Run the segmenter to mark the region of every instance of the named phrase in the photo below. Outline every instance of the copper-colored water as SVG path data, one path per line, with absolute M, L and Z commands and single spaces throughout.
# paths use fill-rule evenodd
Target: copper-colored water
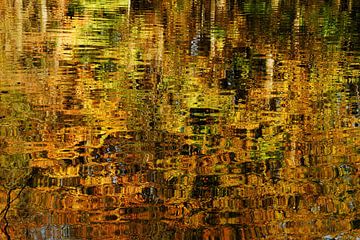
M 210 239 L 360 239 L 359 183 L 360 140 L 360 2 L 353 0 L 289 1 L 277 0 L 6 0 L 0 0 L 0 239 L 157 239 Z

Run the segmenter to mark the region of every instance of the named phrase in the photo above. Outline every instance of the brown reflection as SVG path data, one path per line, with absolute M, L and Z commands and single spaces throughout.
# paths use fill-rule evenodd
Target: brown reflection
M 360 229 L 358 185 L 359 135 L 359 4 L 352 0 L 310 2 L 306 1 L 111 1 L 38 1 L 1 2 L 1 44 L 0 57 L 2 68 L 0 75 L 0 196 L 2 238 L 13 239 L 314 239 L 357 238 Z

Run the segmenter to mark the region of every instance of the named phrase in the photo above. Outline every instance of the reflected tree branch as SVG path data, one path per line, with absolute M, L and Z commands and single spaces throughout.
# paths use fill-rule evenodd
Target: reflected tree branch
M 21 186 L 17 185 L 20 183 L 15 184 L 9 188 L 8 187 L 6 205 L 5 207 L 0 213 L 1 218 L 0 223 L 5 225 L 1 228 L 1 230 L 4 234 L 5 235 L 7 240 L 9 240 L 12 238 L 11 237 L 8 230 L 9 224 L 7 217 L 7 215 L 11 207 L 11 205 L 14 201 L 18 199 L 23 191 L 28 185 L 28 183 L 33 174 L 32 175 L 32 171 L 22 179 L 26 180 L 21 184 Z M 20 186 L 20 190 L 19 191 L 13 199 L 11 199 L 11 193 L 16 190 L 19 189 Z M 7 188 L 3 186 L 5 189 Z

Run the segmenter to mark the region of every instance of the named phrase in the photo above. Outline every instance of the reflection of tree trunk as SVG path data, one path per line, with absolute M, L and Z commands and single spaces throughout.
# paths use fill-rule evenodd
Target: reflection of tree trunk
M 265 102 L 266 106 L 268 106 L 270 110 L 271 108 L 271 94 L 273 90 L 273 82 L 274 64 L 275 62 L 273 58 L 272 59 L 272 54 L 268 54 L 266 57 L 265 62 L 265 77 L 263 85 L 264 90 Z
M 40 6 L 41 8 L 41 32 L 46 32 L 47 19 L 47 15 L 46 0 L 41 0 Z
M 336 7 L 337 11 L 351 11 L 352 9 L 353 1 L 351 0 L 337 0 L 336 3 Z
M 294 130 L 293 129 L 293 134 L 290 139 L 290 149 L 289 149 L 287 158 L 285 159 L 287 166 L 295 167 L 296 165 L 296 147 L 297 133 L 298 129 Z
M 16 28 L 16 37 L 15 35 L 16 41 L 16 52 L 18 52 L 18 53 L 22 51 L 22 39 L 23 19 L 22 8 L 23 4 L 23 0 L 15 0 L 15 5 L 14 3 L 15 8 L 16 20 L 15 24 Z
M 58 2 L 58 8 L 62 14 L 65 14 L 67 11 L 67 5 L 66 0 L 60 0 L 56 1 Z M 63 15 L 62 15 L 63 17 L 65 16 Z
M 211 0 L 211 4 L 210 9 L 211 13 L 210 20 L 210 29 L 211 29 L 215 26 L 216 8 L 216 0 Z M 210 37 L 210 55 L 211 57 L 215 57 L 215 38 L 213 33 L 211 30 Z
M 271 5 L 272 9 L 276 10 L 277 8 L 278 10 L 279 0 L 272 0 L 271 3 Z
M 54 54 L 54 71 L 55 73 L 58 72 L 59 66 L 59 62 L 60 60 L 59 55 L 60 57 L 63 51 L 63 38 L 59 37 L 57 37 L 55 41 L 56 41 L 56 54 Z M 58 3 L 58 8 L 62 11 L 60 12 L 64 13 L 67 11 L 66 8 L 66 0 L 59 0 Z M 46 5 L 46 0 L 40 0 L 45 2 L 45 4 L 43 4 L 41 5 L 45 5 L 45 13 L 47 13 Z M 46 28 L 46 23 L 45 26 Z
M 269 93 L 270 95 L 273 87 L 273 80 L 274 64 L 275 62 L 271 55 L 269 55 L 268 58 L 266 58 L 265 66 L 266 70 L 267 80 L 265 82 L 264 86 Z
M 296 17 L 295 15 L 293 30 L 294 28 L 294 35 L 295 40 L 294 41 L 294 45 L 295 49 L 299 49 L 300 27 L 300 20 L 301 16 L 299 0 L 297 0 L 295 5 L 296 11 Z
M 128 19 L 130 15 L 131 5 L 131 0 L 128 0 Z
M 340 4 L 341 0 L 336 0 L 335 4 L 336 4 L 337 9 L 339 9 Z

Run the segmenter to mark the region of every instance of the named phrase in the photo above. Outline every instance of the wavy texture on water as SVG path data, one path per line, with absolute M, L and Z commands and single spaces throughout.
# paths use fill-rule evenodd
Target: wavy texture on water
M 358 239 L 360 235 L 359 189 L 360 129 L 360 48 L 359 43 L 360 3 L 354 0 L 322 1 L 238 0 L 130 0 L 126 1 L 104 0 L 14 0 L 0 2 L 0 210 L 0 234 L 2 239 L 259 239 Z

